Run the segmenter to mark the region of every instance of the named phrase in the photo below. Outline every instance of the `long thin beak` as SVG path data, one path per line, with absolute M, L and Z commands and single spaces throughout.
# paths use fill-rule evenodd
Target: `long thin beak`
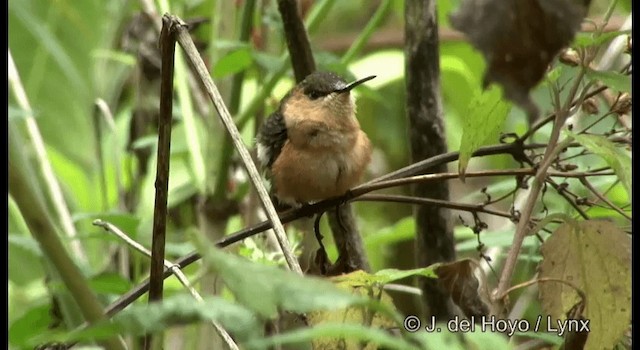
M 335 91 L 335 92 L 340 93 L 348 92 L 359 85 L 360 85 L 376 77 L 377 76 L 373 75 L 355 81 L 351 83 L 350 83 L 344 87 Z

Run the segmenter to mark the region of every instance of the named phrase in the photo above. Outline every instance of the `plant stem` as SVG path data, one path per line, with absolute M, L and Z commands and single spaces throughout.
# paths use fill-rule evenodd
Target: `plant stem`
M 174 16 L 165 15 L 162 20 L 171 23 L 171 30 L 174 31 L 178 41 L 185 52 L 190 62 L 195 68 L 198 76 L 203 84 L 221 119 L 231 137 L 232 141 L 244 164 L 250 178 L 258 193 L 268 217 L 273 225 L 275 233 L 288 265 L 290 269 L 297 273 L 302 274 L 302 271 L 290 247 L 285 231 L 267 192 L 263 184 L 259 173 L 249 153 L 233 120 L 207 70 L 197 50 L 182 21 Z

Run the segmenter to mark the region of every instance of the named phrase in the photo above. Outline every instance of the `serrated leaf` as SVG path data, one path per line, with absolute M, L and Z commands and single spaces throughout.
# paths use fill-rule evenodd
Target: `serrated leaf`
M 630 34 L 632 30 L 624 30 L 622 31 L 615 31 L 604 33 L 598 36 L 594 37 L 592 33 L 588 33 L 582 32 L 577 34 L 575 39 L 572 45 L 574 47 L 583 47 L 594 46 L 599 45 L 612 39 L 620 35 Z
M 264 317 L 270 318 L 276 316 L 279 310 L 284 310 L 302 313 L 317 310 L 339 309 L 354 305 L 367 303 L 367 299 L 344 292 L 328 281 L 313 277 L 303 277 L 289 271 L 285 271 L 279 268 L 250 262 L 244 258 L 235 255 L 229 254 L 205 244 L 199 236 L 197 236 L 199 249 L 209 267 L 218 274 L 240 303 Z
M 468 112 L 464 120 L 460 148 L 460 154 L 458 170 L 462 179 L 464 179 L 464 174 L 468 165 L 469 160 L 474 151 L 485 144 L 497 141 L 511 106 L 510 104 L 502 99 L 501 89 L 496 86 L 491 87 L 475 96 L 469 105 Z
M 622 92 L 631 92 L 631 77 L 614 71 L 597 71 L 590 69 L 586 73 L 588 77 L 592 79 L 601 81 L 605 85 L 614 90 Z
M 591 152 L 603 158 L 607 164 L 611 167 L 618 177 L 626 190 L 629 196 L 631 196 L 631 184 L 632 180 L 631 175 L 631 157 L 623 150 L 617 147 L 605 137 L 597 135 L 579 135 L 569 132 L 568 132 L 575 140 L 586 148 Z
M 550 278 L 563 280 L 571 283 L 583 292 L 586 299 L 583 317 L 589 321 L 589 335 L 584 349 L 600 349 L 611 348 L 628 327 L 631 320 L 631 238 L 612 223 L 605 221 L 590 220 L 572 224 L 566 223 L 559 227 L 544 243 L 541 249 L 543 259 L 539 268 L 540 278 Z M 572 287 L 562 283 L 546 282 L 539 285 L 542 309 L 556 320 L 564 320 L 568 311 L 581 301 L 579 295 Z
M 249 67 L 253 62 L 250 49 L 246 47 L 242 47 L 232 51 L 227 54 L 220 59 L 216 64 L 213 70 L 213 78 L 221 78 L 233 74 L 237 73 Z
M 260 334 L 257 318 L 251 312 L 244 308 L 218 297 L 203 296 L 203 301 L 199 302 L 189 295 L 183 294 L 166 298 L 161 302 L 149 304 L 139 304 L 131 306 L 117 315 L 110 321 L 104 321 L 86 329 L 68 332 L 50 332 L 38 335 L 28 340 L 25 344 L 33 346 L 39 344 L 51 342 L 64 342 L 106 339 L 116 334 L 127 335 L 140 335 L 160 331 L 173 326 L 202 322 L 215 321 L 241 339 L 245 339 Z

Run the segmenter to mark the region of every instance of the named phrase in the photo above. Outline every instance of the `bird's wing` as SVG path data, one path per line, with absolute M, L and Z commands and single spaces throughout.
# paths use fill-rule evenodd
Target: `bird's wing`
M 287 130 L 282 113 L 280 111 L 276 111 L 267 118 L 260 129 L 257 139 L 258 147 L 258 157 L 263 168 L 269 169 L 279 155 L 287 139 Z

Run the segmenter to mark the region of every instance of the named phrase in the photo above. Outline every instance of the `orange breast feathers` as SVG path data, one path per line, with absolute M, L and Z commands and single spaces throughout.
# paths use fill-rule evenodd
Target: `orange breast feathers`
M 371 144 L 365 133 L 358 130 L 351 148 L 347 149 L 304 147 L 297 146 L 292 140 L 288 140 L 283 147 L 281 153 L 272 166 L 271 173 L 276 196 L 284 202 L 292 204 L 297 203 L 307 203 L 341 195 L 351 188 L 358 184 L 371 159 Z

